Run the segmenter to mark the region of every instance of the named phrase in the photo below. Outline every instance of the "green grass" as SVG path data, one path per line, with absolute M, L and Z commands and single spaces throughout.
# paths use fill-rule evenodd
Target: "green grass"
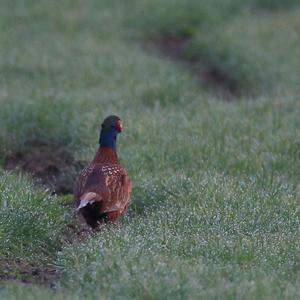
M 13 261 L 17 258 L 23 258 L 28 262 L 35 262 L 39 263 L 46 262 L 52 257 L 60 246 L 68 217 L 67 212 L 57 205 L 55 197 L 51 197 L 49 192 L 35 186 L 31 183 L 27 179 L 7 173 L 1 172 L 0 183 L 1 202 L 0 203 L 0 236 L 1 246 L 0 251 L 1 259 L 9 260 Z
M 268 186 L 269 193 L 262 187 L 258 187 L 255 179 L 237 182 L 220 174 L 200 172 L 197 177 L 191 178 L 180 175 L 174 176 L 165 183 L 153 185 L 159 192 L 150 191 L 148 197 L 155 203 L 161 203 L 157 206 L 149 205 L 142 216 L 126 220 L 121 224 L 107 228 L 98 238 L 92 238 L 88 243 L 65 248 L 58 260 L 60 265 L 66 266 L 62 275 L 63 287 L 70 288 L 75 285 L 84 294 L 90 295 L 90 290 L 107 298 L 122 296 L 129 298 L 204 298 L 209 296 L 213 298 L 265 298 L 270 293 L 279 298 L 290 291 L 287 284 L 296 284 L 298 277 L 297 264 L 296 227 L 298 222 L 290 218 L 290 213 L 297 208 L 297 200 L 293 190 L 277 182 Z M 289 200 L 283 201 L 286 196 Z
M 0 283 L 0 299 L 96 299 L 297 299 L 300 295 L 300 257 L 299 253 L 300 191 L 299 78 L 299 5 L 294 1 L 242 1 L 238 0 L 214 1 L 137 0 L 119 1 L 27 1 L 2 1 L 0 5 L 0 161 L 4 162 L 7 155 L 28 148 L 27 140 L 38 139 L 65 146 L 77 159 L 90 160 L 96 149 L 100 123 L 105 116 L 112 113 L 121 115 L 126 129 L 118 139 L 119 157 L 131 176 L 134 186 L 132 204 L 128 214 L 116 224 L 107 226 L 84 241 L 66 238 L 67 223 L 80 221 L 73 217 L 72 207 L 63 205 L 70 202 L 70 195 L 58 198 L 26 177 L 0 171 L 0 276 L 6 272 L 4 266 L 11 261 L 12 277 L 23 278 L 15 264 L 18 260 L 59 270 L 55 292 L 44 286 L 24 285 L 17 281 Z M 193 59 L 200 69 L 205 65 L 214 66 L 238 83 L 243 94 L 232 102 L 224 101 L 215 90 L 209 90 L 185 64 L 144 50 L 145 41 L 171 35 L 176 36 L 188 35 L 189 39 L 183 53 L 184 59 Z

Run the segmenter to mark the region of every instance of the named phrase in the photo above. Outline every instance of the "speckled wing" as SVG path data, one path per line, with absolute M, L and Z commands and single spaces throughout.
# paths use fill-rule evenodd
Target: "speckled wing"
M 131 191 L 131 182 L 125 169 L 121 165 L 117 164 L 102 163 L 100 164 L 93 164 L 85 168 L 80 174 L 75 187 L 75 195 L 77 204 L 79 204 L 81 196 L 86 193 L 91 192 L 98 194 L 101 199 L 101 213 L 124 210 L 130 201 Z
M 101 165 L 95 164 L 91 164 L 82 170 L 77 180 L 75 188 L 75 196 L 77 204 L 78 205 L 79 205 L 81 198 L 85 193 L 89 193 L 90 192 L 95 193 L 99 195 L 101 199 L 104 197 L 108 197 L 108 191 L 105 184 L 106 180 L 105 181 L 105 176 L 102 171 Z
M 106 165 L 102 165 L 102 171 L 105 177 L 105 183 L 107 190 L 108 188 L 109 197 L 103 199 L 103 212 L 123 211 L 130 201 L 131 191 L 132 187 L 131 182 L 127 173 L 125 169 L 121 165 L 117 164 L 108 164 Z

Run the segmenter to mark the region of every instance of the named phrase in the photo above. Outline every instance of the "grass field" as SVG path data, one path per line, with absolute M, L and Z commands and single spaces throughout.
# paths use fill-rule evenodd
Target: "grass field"
M 267 299 L 300 299 L 300 293 L 300 87 L 300 6 L 298 0 L 213 0 L 209 1 L 185 0 L 108 0 L 64 1 L 0 0 L 0 299 Z M 91 159 L 97 147 L 100 122 L 111 113 L 120 115 L 126 128 L 118 140 L 119 157 L 131 176 L 134 185 L 132 202 L 128 214 L 114 224 L 105 226 L 101 232 L 81 234 L 85 228 L 71 204 L 71 191 L 76 175 L 82 166 Z M 10 171 L 17 166 L 42 177 L 38 181 L 24 172 Z M 46 174 L 59 174 L 55 180 Z M 52 192 L 56 188 L 61 192 L 57 195 Z

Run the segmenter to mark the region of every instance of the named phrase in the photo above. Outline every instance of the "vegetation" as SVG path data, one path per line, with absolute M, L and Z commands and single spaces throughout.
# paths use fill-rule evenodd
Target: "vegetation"
M 0 8 L 0 163 L 0 298 L 7 299 L 96 299 L 186 299 L 298 299 L 300 295 L 299 281 L 300 277 L 299 232 L 300 218 L 300 152 L 299 119 L 300 105 L 298 99 L 300 72 L 300 22 L 298 1 L 242 0 L 195 1 L 157 0 L 18 1 L 1 0 Z M 53 195 L 51 188 L 42 186 L 28 175 L 14 171 L 6 172 L 8 158 L 22 157 L 29 152 L 34 141 L 52 145 L 69 153 L 74 160 L 72 164 L 88 161 L 96 150 L 100 123 L 105 116 L 112 113 L 118 114 L 123 120 L 126 130 L 119 136 L 118 147 L 120 159 L 128 171 L 134 184 L 132 204 L 127 215 L 117 223 L 105 226 L 100 232 L 87 234 L 81 239 L 76 233 L 82 222 L 74 214 L 70 195 Z M 47 279 L 33 280 L 28 268 L 37 268 Z M 63 180 L 73 181 L 78 167 L 67 170 Z M 55 269 L 55 277 L 48 275 L 48 270 Z

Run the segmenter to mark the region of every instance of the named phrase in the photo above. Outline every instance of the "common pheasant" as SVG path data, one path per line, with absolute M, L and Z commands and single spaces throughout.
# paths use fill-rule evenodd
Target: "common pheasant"
M 118 133 L 123 132 L 123 127 L 121 119 L 118 116 L 110 115 L 102 122 L 99 143 L 99 148 L 93 160 L 80 174 L 77 180 L 75 188 L 75 198 L 77 206 L 77 210 L 82 214 L 88 225 L 94 228 L 101 224 L 108 222 L 113 222 L 126 212 L 130 201 L 131 192 L 132 186 L 131 181 L 125 169 L 119 163 L 116 150 L 116 141 Z

